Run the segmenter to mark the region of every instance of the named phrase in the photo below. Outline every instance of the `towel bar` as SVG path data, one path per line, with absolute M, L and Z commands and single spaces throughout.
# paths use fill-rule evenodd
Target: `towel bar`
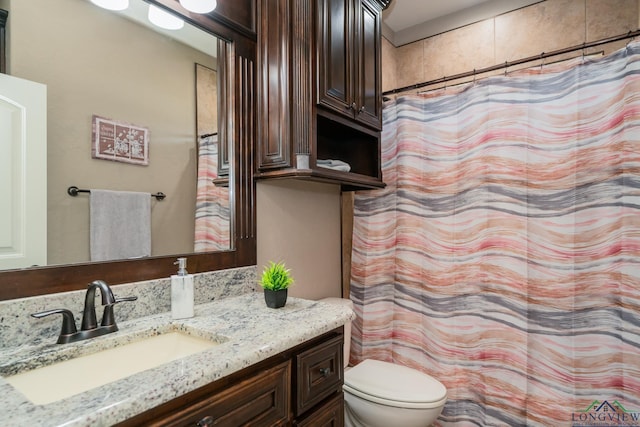
M 69 195 L 74 197 L 78 195 L 78 193 L 90 193 L 91 191 L 92 190 L 84 189 L 79 189 L 79 188 L 75 186 L 71 186 L 66 190 Z M 156 199 L 160 201 L 167 197 L 166 196 L 163 192 L 158 192 L 154 194 L 150 194 L 151 197 L 155 197 Z

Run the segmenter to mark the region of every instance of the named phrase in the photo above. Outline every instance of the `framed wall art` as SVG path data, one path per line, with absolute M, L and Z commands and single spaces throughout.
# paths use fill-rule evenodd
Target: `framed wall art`
M 140 165 L 148 165 L 149 159 L 149 130 L 147 128 L 94 115 L 92 117 L 92 158 L 108 160 Z

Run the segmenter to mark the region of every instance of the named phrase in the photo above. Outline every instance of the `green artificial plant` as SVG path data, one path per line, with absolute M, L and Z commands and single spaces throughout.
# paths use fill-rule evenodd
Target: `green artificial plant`
M 276 291 L 286 289 L 294 282 L 289 269 L 286 268 L 283 262 L 273 263 L 275 262 L 270 262 L 268 266 L 265 267 L 259 284 L 265 289 Z

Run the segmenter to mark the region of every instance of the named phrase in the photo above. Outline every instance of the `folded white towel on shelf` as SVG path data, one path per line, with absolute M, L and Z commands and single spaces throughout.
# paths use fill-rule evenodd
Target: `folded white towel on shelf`
M 318 167 L 321 167 L 340 171 L 349 172 L 351 169 L 350 165 L 344 161 L 332 159 L 317 159 L 316 163 Z
M 91 261 L 103 261 L 145 257 L 151 255 L 151 193 L 127 192 L 92 189 L 90 197 L 90 247 Z

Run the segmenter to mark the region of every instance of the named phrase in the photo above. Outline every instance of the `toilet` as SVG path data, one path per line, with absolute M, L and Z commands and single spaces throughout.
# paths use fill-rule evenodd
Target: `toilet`
M 351 322 L 344 325 L 344 362 L 345 370 L 343 387 L 345 404 L 345 427 L 385 427 L 392 426 L 415 427 L 426 427 L 432 425 L 441 413 L 447 398 L 447 391 L 443 384 L 426 374 L 411 368 L 382 361 L 367 359 L 353 367 L 348 368 L 351 338 Z M 328 303 L 344 305 L 353 308 L 352 300 L 337 298 L 327 298 L 320 301 Z

